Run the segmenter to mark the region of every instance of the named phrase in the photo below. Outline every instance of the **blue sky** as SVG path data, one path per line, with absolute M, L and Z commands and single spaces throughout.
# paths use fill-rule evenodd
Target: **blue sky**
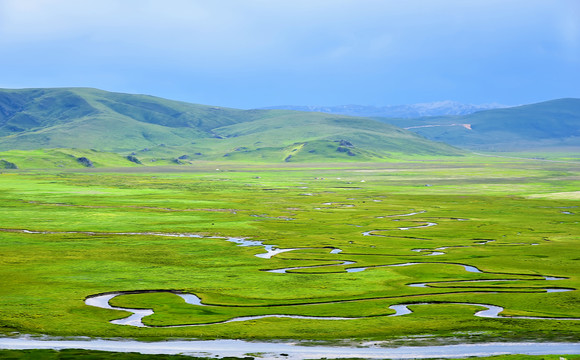
M 564 97 L 580 97 L 580 0 L 190 0 L 0 0 L 0 88 L 11 88 L 83 86 L 122 92 L 148 94 L 196 103 L 246 108 L 280 105 L 390 105 L 449 100 L 475 104 L 496 103 L 511 105 L 530 103 Z

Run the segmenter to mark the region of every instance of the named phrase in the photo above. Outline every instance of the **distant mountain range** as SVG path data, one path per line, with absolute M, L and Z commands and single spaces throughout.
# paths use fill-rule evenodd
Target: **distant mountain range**
M 58 157 L 59 164 L 70 165 L 62 158 L 71 159 L 80 166 L 100 166 L 112 161 L 118 164 L 119 158 L 106 157 L 100 152 L 115 152 L 132 164 L 186 164 L 196 160 L 216 160 L 281 162 L 382 161 L 402 155 L 435 155 L 439 156 L 462 155 L 462 151 L 448 145 L 430 141 L 409 131 L 372 119 L 320 113 L 282 110 L 243 110 L 178 102 L 151 96 L 116 93 L 87 88 L 0 90 L 0 152 L 0 159 L 17 166 L 18 162 L 9 159 L 30 159 L 17 150 L 35 151 L 34 156 Z M 76 153 L 57 151 L 39 153 L 38 149 L 56 149 L 60 148 L 92 149 L 88 152 Z M 12 165 L 0 162 L 0 167 L 8 167 Z M 102 159 L 103 164 L 94 159 Z
M 417 133 L 429 139 L 472 150 L 489 151 L 561 150 L 569 151 L 573 147 L 575 152 L 580 150 L 580 99 L 566 98 L 515 107 L 482 111 L 466 115 L 415 118 L 409 119 L 376 118 L 381 121 L 392 124 Z
M 268 107 L 264 109 L 279 109 L 314 112 L 320 112 L 353 116 L 366 117 L 383 117 L 406 118 L 413 118 L 429 116 L 458 115 L 465 115 L 484 110 L 503 108 L 508 106 L 497 104 L 485 104 L 481 105 L 465 104 L 453 101 L 440 101 L 438 102 L 423 103 L 404 105 L 376 106 L 352 105 L 324 106 L 301 106 L 285 105 Z
M 409 130 L 421 135 L 428 139 L 471 150 L 490 151 L 567 150 L 580 148 L 580 99 L 569 98 L 554 100 L 533 104 L 511 107 L 496 104 L 480 105 L 469 105 L 448 101 L 408 105 L 376 107 L 371 106 L 349 105 L 325 107 L 321 106 L 277 106 L 273 108 L 351 115 L 365 116 Z

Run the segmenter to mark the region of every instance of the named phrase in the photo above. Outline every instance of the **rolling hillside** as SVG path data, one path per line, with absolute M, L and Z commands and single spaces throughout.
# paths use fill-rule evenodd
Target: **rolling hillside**
M 445 144 L 436 143 L 394 126 L 369 119 L 327 114 L 281 110 L 243 110 L 178 102 L 150 96 L 115 93 L 86 88 L 0 90 L 0 151 L 74 148 L 116 153 L 147 164 L 175 163 L 186 164 L 196 160 L 225 160 L 274 162 L 289 161 L 379 161 L 403 155 L 461 155 L 461 151 Z M 6 153 L 0 155 L 8 161 Z
M 135 167 L 140 165 L 127 157 L 116 153 L 85 149 L 38 149 L 36 150 L 12 150 L 0 152 L 0 169 L 26 169 L 59 168 L 65 168 L 69 169 L 74 168 L 121 167 Z
M 165 142 L 172 144 L 180 144 L 190 139 L 209 136 L 213 128 L 250 120 L 267 112 L 263 111 L 247 112 L 240 110 L 197 105 L 174 101 L 143 95 L 133 95 L 107 92 L 95 89 L 75 88 L 57 89 L 0 90 L 0 149 L 28 149 L 66 147 L 84 147 L 111 150 L 125 150 Z
M 410 130 L 435 141 L 441 141 L 459 147 L 475 150 L 498 151 L 514 151 L 560 149 L 580 147 L 580 99 L 568 98 L 509 108 L 482 111 L 467 115 L 461 116 L 427 117 L 414 119 L 391 119 L 383 118 L 379 120 Z

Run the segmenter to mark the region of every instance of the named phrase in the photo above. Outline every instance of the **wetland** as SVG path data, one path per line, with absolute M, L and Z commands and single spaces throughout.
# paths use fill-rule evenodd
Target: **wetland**
M 469 334 L 469 341 L 579 341 L 579 215 L 577 198 L 563 199 L 561 194 L 577 192 L 580 165 L 536 162 L 529 160 L 480 158 L 470 160 L 422 161 L 401 163 L 304 166 L 201 164 L 197 167 L 129 170 L 94 169 L 82 171 L 6 171 L 0 175 L 0 275 L 3 280 L 0 301 L 0 329 L 6 338 L 28 334 L 68 337 L 147 339 L 215 339 L 333 341 L 381 341 L 421 336 L 451 339 Z

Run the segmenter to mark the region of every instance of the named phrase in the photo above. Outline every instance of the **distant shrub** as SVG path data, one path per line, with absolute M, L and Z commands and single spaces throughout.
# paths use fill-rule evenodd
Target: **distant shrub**
M 130 161 L 137 164 L 142 164 L 142 162 L 136 157 L 132 155 L 129 155 L 125 158 Z
M 18 169 L 17 165 L 11 162 L 7 161 L 3 159 L 1 160 L 0 161 L 0 169 Z

